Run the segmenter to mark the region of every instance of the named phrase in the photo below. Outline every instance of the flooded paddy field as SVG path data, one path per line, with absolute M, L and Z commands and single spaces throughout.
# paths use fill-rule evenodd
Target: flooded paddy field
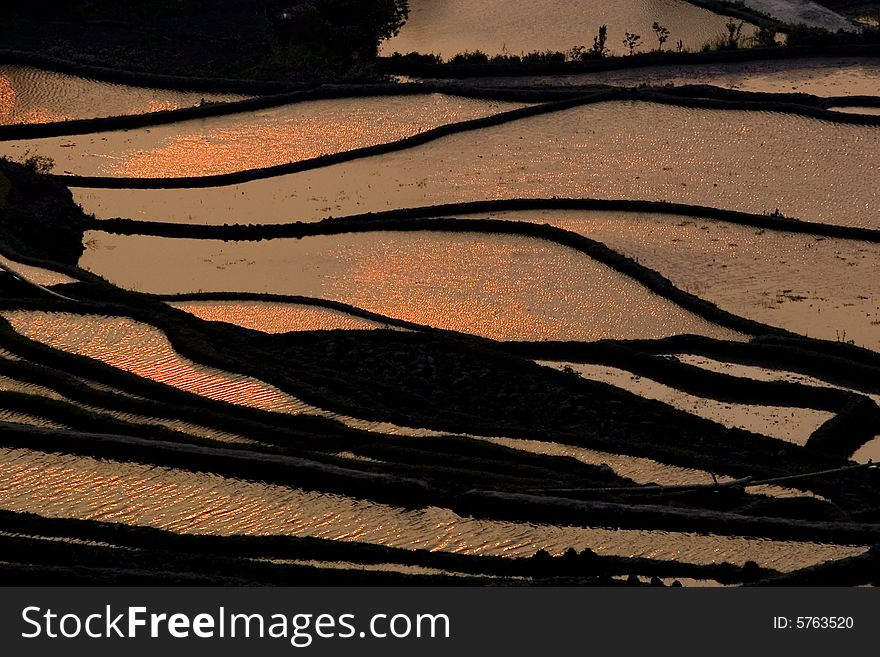
M 850 96 L 874 96 L 880 89 L 880 66 L 876 59 L 864 58 L 806 58 L 678 66 L 656 66 L 568 75 L 469 78 L 468 83 L 489 86 L 510 86 L 531 85 L 544 86 L 601 84 L 632 87 L 643 85 L 660 87 L 697 84 L 713 85 L 737 90 L 770 93 L 802 93 L 825 97 Z
M 61 273 L 40 267 L 37 267 L 10 260 L 0 255 L 0 267 L 12 272 L 35 284 L 47 287 L 75 282 L 76 279 Z
M 849 340 L 875 350 L 880 348 L 880 285 L 873 273 L 880 258 L 880 245 L 854 240 L 843 240 L 769 230 L 715 221 L 671 215 L 611 212 L 536 211 L 530 212 L 498 213 L 498 218 L 549 224 L 593 238 L 669 278 L 674 284 L 735 314 L 812 337 L 828 340 Z
M 345 496 L 164 468 L 17 449 L 1 449 L 0 454 L 0 506 L 6 510 L 39 512 L 50 517 L 93 519 L 168 529 L 181 533 L 310 536 L 391 546 L 447 551 L 462 554 L 528 556 L 541 549 L 557 555 L 569 548 L 590 548 L 599 554 L 673 559 L 688 563 L 741 563 L 752 559 L 762 566 L 790 570 L 832 559 L 861 553 L 864 548 L 667 532 L 640 531 L 506 522 L 463 517 L 447 509 L 431 508 L 407 510 Z
M 3 316 L 23 335 L 69 352 L 91 357 L 128 372 L 210 398 L 272 411 L 290 413 L 304 413 L 310 410 L 310 406 L 265 383 L 245 376 L 235 375 L 199 365 L 177 354 L 161 331 L 150 326 L 127 318 L 57 313 L 23 312 L 4 312 Z
M 851 170 L 880 171 L 880 132 L 875 127 L 841 124 L 781 113 L 693 109 L 642 102 L 608 102 L 565 110 L 480 130 L 478 140 L 470 133 L 454 135 L 413 148 L 280 177 L 227 187 L 177 190 L 74 189 L 76 201 L 99 218 L 118 217 L 195 224 L 281 223 L 429 205 L 490 199 L 551 197 L 654 200 L 702 205 L 755 213 L 775 213 L 806 220 L 875 228 L 880 214 L 872 176 L 849 176 Z
M 128 177 L 174 177 L 219 174 L 292 162 L 402 139 L 445 124 L 465 121 L 519 108 L 523 104 L 483 101 L 438 94 L 425 95 L 388 96 L 312 101 L 246 113 L 192 120 L 140 129 L 103 132 L 83 135 L 0 142 L 0 153 L 21 160 L 26 153 L 37 153 L 54 159 L 56 173 Z
M 233 301 L 185 301 L 170 303 L 173 307 L 186 311 L 204 320 L 225 322 L 268 333 L 282 333 L 294 331 L 333 330 L 371 330 L 392 328 L 390 325 L 330 309 L 311 305 L 293 303 Z
M 871 98 L 822 120 L 804 116 L 823 104 L 814 98 L 795 111 L 745 111 L 742 96 L 715 104 L 691 96 L 671 105 L 625 90 L 608 102 L 534 106 L 511 120 L 397 148 L 393 143 L 435 128 L 527 106 L 438 94 L 336 98 L 143 128 L 0 144 L 2 154 L 51 156 L 58 174 L 160 179 L 235 173 L 388 143 L 382 154 L 313 162 L 301 172 L 228 186 L 173 189 L 71 188 L 82 209 L 63 262 L 46 261 L 44 242 L 60 232 L 43 214 L 71 208 L 63 178 L 43 179 L 36 169 L 0 168 L 0 367 L 0 541 L 25 543 L 40 534 L 13 528 L 22 513 L 45 529 L 66 521 L 82 524 L 68 538 L 71 548 L 115 551 L 124 544 L 96 534 L 163 530 L 169 546 L 206 539 L 235 552 L 251 538 L 326 540 L 333 555 L 240 554 L 241 561 L 314 570 L 329 578 L 352 569 L 403 577 L 514 573 L 495 563 L 557 557 L 573 550 L 627 562 L 653 558 L 681 566 L 725 564 L 737 572 L 717 580 L 707 571 L 639 570 L 696 585 L 747 582 L 861 554 L 877 535 L 880 446 L 880 316 L 876 235 L 836 227 L 879 229 L 880 127 L 842 113 L 871 113 Z M 592 7 L 560 0 L 534 20 L 534 2 L 413 4 L 411 20 L 383 49 L 451 54 L 478 48 L 492 54 L 588 46 L 599 24 L 608 24 L 611 51 L 620 50 L 623 31 L 639 31 L 648 50 L 653 20 L 670 28 L 670 40 L 696 49 L 722 32 L 727 19 L 678 0 L 620 2 L 594 17 Z M 578 76 L 478 81 L 481 86 L 616 85 L 709 84 L 748 91 L 809 93 L 821 96 L 876 95 L 880 69 L 872 58 L 805 59 L 612 71 Z M 141 89 L 7 66 L 0 67 L 0 123 L 13 124 L 152 112 L 242 98 Z M 432 211 L 339 222 L 345 216 L 463 202 L 555 198 L 667 202 L 698 206 L 668 214 L 612 210 L 484 212 L 433 222 Z M 8 223 L 25 207 L 35 226 L 6 243 Z M 225 224 L 285 224 L 289 232 L 237 234 Z M 360 560 L 351 557 L 397 547 L 407 558 Z M 203 240 L 177 226 L 157 237 L 173 223 L 217 227 Z M 490 565 L 457 570 L 442 561 L 459 555 Z M 837 20 L 807 3 L 796 3 L 808 21 Z M 99 222 L 116 217 L 161 222 L 150 226 Z M 791 2 L 754 2 L 779 12 L 796 9 Z M 823 224 L 797 233 L 797 219 Z
M 736 427 L 801 445 L 805 445 L 811 434 L 832 417 L 831 413 L 807 409 L 722 402 L 709 398 L 692 395 L 622 369 L 612 367 L 574 363 L 546 363 L 554 367 L 569 367 L 586 379 L 604 382 L 648 398 L 658 400 L 685 411 L 730 427 Z
M 498 0 L 476 3 L 460 0 L 438 3 L 427 0 L 410 0 L 410 19 L 398 35 L 382 44 L 382 54 L 415 52 L 440 55 L 446 58 L 468 51 L 482 50 L 490 55 L 505 54 L 519 55 L 533 51 L 557 50 L 565 52 L 577 45 L 589 46 L 600 25 L 607 24 L 610 50 L 623 55 L 621 43 L 626 31 L 647 35 L 651 34 L 651 24 L 656 21 L 670 29 L 672 43 L 682 40 L 686 47 L 696 50 L 724 33 L 726 18 L 679 0 L 664 0 L 649 2 L 642 0 L 626 0 L 598 5 L 566 0 L 550 0 L 538 6 L 523 0 L 504 1 Z M 744 31 L 749 35 L 754 29 L 747 25 Z
M 778 381 L 823 387 L 835 387 L 865 394 L 876 402 L 880 404 L 880 394 L 869 394 L 855 388 L 847 388 L 830 383 L 821 379 L 796 372 L 744 364 L 723 361 L 691 354 L 677 354 L 675 357 L 678 361 L 715 372 L 723 373 L 728 375 L 748 378 L 757 381 Z
M 0 124 L 39 123 L 138 114 L 196 106 L 203 102 L 228 102 L 244 98 L 237 95 L 151 89 L 104 82 L 33 68 L 0 64 Z
M 430 326 L 503 339 L 565 339 L 592 340 L 607 337 L 661 337 L 685 332 L 736 340 L 737 333 L 713 325 L 650 292 L 632 280 L 572 249 L 528 238 L 497 235 L 481 237 L 430 232 L 424 233 L 375 233 L 235 243 L 144 237 L 124 237 L 95 233 L 80 265 L 123 287 L 160 294 L 196 292 L 253 292 L 310 296 L 338 301 L 378 314 Z M 152 263 L 151 268 L 132 269 L 124 265 L 133 259 Z

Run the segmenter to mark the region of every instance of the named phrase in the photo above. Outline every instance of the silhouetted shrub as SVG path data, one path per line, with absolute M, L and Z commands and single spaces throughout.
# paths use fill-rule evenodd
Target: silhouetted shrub
M 448 62 L 452 64 L 485 64 L 489 62 L 489 58 L 487 54 L 479 50 L 477 50 L 472 52 L 468 51 L 454 55 Z

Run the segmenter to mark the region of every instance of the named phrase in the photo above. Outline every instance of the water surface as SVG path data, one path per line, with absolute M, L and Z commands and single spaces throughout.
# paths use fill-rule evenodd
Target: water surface
M 267 333 L 282 333 L 296 331 L 335 330 L 370 330 L 392 328 L 390 325 L 355 316 L 350 314 L 322 307 L 290 303 L 238 301 L 189 301 L 171 303 L 172 306 L 190 313 L 206 321 L 220 321 Z
M 833 417 L 833 413 L 800 408 L 731 403 L 693 395 L 619 368 L 601 365 L 556 362 L 543 364 L 556 368 L 569 367 L 585 378 L 610 384 L 646 398 L 661 401 L 681 410 L 732 428 L 738 428 L 804 446 L 811 434 L 825 422 Z
M 803 24 L 813 27 L 817 27 L 834 32 L 841 30 L 854 29 L 854 25 L 850 20 L 817 2 L 810 0 L 744 0 L 744 4 L 753 9 L 771 16 L 783 22 L 796 25 Z
M 728 19 L 680 0 L 618 0 L 614 2 L 585 2 L 581 0 L 548 0 L 538 3 L 521 0 L 482 0 L 476 3 L 465 0 L 409 0 L 410 16 L 399 35 L 381 45 L 382 54 L 419 52 L 439 54 L 447 59 L 458 53 L 480 50 L 491 55 L 508 53 L 513 55 L 548 50 L 567 51 L 576 45 L 591 46 L 600 25 L 608 25 L 607 47 L 616 55 L 628 52 L 622 44 L 625 32 L 639 34 L 643 45 L 637 51 L 642 52 L 657 48 L 658 44 L 651 26 L 656 20 L 671 31 L 666 49 L 674 49 L 680 39 L 688 49 L 697 50 L 726 31 L 724 26 Z M 750 35 L 754 29 L 746 24 L 743 34 Z
M 673 215 L 623 212 L 532 211 L 497 214 L 498 218 L 548 224 L 593 238 L 657 271 L 681 288 L 705 299 L 732 313 L 815 338 L 848 341 L 873 349 L 880 349 L 880 281 L 875 273 L 880 258 L 880 245 L 852 240 L 844 240 L 768 230 L 722 222 Z
M 217 241 L 89 234 L 92 245 L 84 255 L 80 265 L 123 287 L 144 292 L 173 293 L 201 291 L 274 293 L 331 299 L 397 319 L 499 339 L 544 340 L 551 339 L 592 340 L 604 338 L 660 337 L 688 332 L 734 340 L 739 334 L 712 324 L 654 294 L 631 279 L 574 250 L 548 242 L 519 236 L 442 233 L 387 233 L 383 232 L 231 243 Z M 146 264 L 136 268 L 128 266 L 133 260 Z
M 153 326 L 124 317 L 113 317 L 32 311 L 2 311 L 2 315 L 23 335 L 57 349 L 92 358 L 136 375 L 211 399 L 281 413 L 317 415 L 340 421 L 352 428 L 373 432 L 417 437 L 447 435 L 430 429 L 405 427 L 378 420 L 362 420 L 312 406 L 266 382 L 247 376 L 196 363 L 176 352 L 163 332 Z M 216 440 L 241 442 L 241 438 L 191 423 L 151 418 L 116 412 L 118 419 L 141 423 L 161 423 L 169 428 Z M 67 400 L 51 390 L 45 392 L 62 400 Z M 35 392 L 36 388 L 30 388 L 27 392 Z
M 127 177 L 175 177 L 217 174 L 276 165 L 398 140 L 449 123 L 460 122 L 522 107 L 522 104 L 491 102 L 437 94 L 405 96 L 388 96 L 312 101 L 240 114 L 193 120 L 138 129 L 0 143 L 0 153 L 19 159 L 29 152 L 54 158 L 56 173 Z
M 655 86 L 698 84 L 707 84 L 746 91 L 770 93 L 806 93 L 819 96 L 877 95 L 880 88 L 880 67 L 876 59 L 823 57 L 676 66 L 653 66 L 570 75 L 470 78 L 467 83 L 491 86 L 508 86 L 531 85 L 545 86 L 602 84 L 633 87 L 642 85 Z
M 51 270 L 45 268 L 28 265 L 12 260 L 0 255 L 0 265 L 9 269 L 28 281 L 46 287 L 59 284 L 63 284 L 76 282 L 76 279 L 61 273 Z
M 761 213 L 779 212 L 801 219 L 851 225 L 880 227 L 880 198 L 875 189 L 880 178 L 880 128 L 839 124 L 789 114 L 684 108 L 644 102 L 611 102 L 576 108 L 448 137 L 411 149 L 276 178 L 222 188 L 183 190 L 75 190 L 75 198 L 99 218 L 118 216 L 184 223 L 279 223 L 445 203 L 491 199 L 552 196 L 669 201 Z
M 150 526 L 183 533 L 310 536 L 345 541 L 355 541 L 405 548 L 417 548 L 483 555 L 527 556 L 542 548 L 557 555 L 569 548 L 580 550 L 590 548 L 601 554 L 648 557 L 698 563 L 755 561 L 764 566 L 787 570 L 861 553 L 864 548 L 656 531 L 596 529 L 474 519 L 438 507 L 408 510 L 344 496 L 159 467 L 13 449 L 0 449 L 0 507 L 10 510 L 36 513 L 50 517 L 69 517 Z
M 312 407 L 266 383 L 243 375 L 234 374 L 198 364 L 176 353 L 161 330 L 128 318 L 78 314 L 22 311 L 3 311 L 3 315 L 19 333 L 55 348 L 95 359 L 133 374 L 213 399 L 277 412 L 298 413 L 310 412 Z
M 137 87 L 100 81 L 26 67 L 0 64 L 0 124 L 31 123 L 42 123 L 66 120 L 136 114 L 194 106 L 202 102 L 225 102 L 242 99 L 238 95 L 188 92 Z

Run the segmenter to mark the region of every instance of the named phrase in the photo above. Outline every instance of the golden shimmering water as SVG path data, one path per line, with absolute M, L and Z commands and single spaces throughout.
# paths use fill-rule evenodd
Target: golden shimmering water
M 55 517 L 73 517 L 156 527 L 182 533 L 311 536 L 331 539 L 471 554 L 515 556 L 529 555 L 542 548 L 556 555 L 570 548 L 590 548 L 601 554 L 647 557 L 697 563 L 756 561 L 759 565 L 787 570 L 861 553 L 864 548 L 739 538 L 671 532 L 568 527 L 467 518 L 442 508 L 406 509 L 338 495 L 159 467 L 13 449 L 0 449 L 0 508 Z
M 29 281 L 38 285 L 47 286 L 76 282 L 76 279 L 61 273 L 44 268 L 23 264 L 0 255 L 0 265 L 17 274 Z
M 577 45 L 591 45 L 600 25 L 606 25 L 608 30 L 608 49 L 621 56 L 627 52 L 621 43 L 626 31 L 642 35 L 642 52 L 658 47 L 651 27 L 654 20 L 669 28 L 671 35 L 665 48 L 673 48 L 680 39 L 687 48 L 697 50 L 725 31 L 726 18 L 679 0 L 621 0 L 597 3 L 578 0 L 546 0 L 536 3 L 525 0 L 482 0 L 478 2 L 463 0 L 447 0 L 440 2 L 429 0 L 409 0 L 410 16 L 399 35 L 383 43 L 380 51 L 384 54 L 418 52 L 439 54 L 448 59 L 457 53 L 480 50 L 490 54 L 515 54 L 551 50 L 567 51 Z M 750 36 L 755 29 L 748 24 L 744 26 L 744 35 Z
M 497 218 L 548 224 L 593 238 L 657 271 L 681 288 L 705 299 L 732 313 L 815 338 L 849 341 L 874 349 L 880 348 L 880 280 L 875 273 L 880 258 L 880 245 L 852 240 L 844 240 L 767 230 L 728 223 L 671 215 L 613 212 L 535 211 L 496 214 Z
M 426 233 L 367 233 L 236 243 L 88 234 L 92 245 L 84 254 L 81 265 L 125 288 L 158 293 L 213 291 L 259 292 L 317 297 L 343 302 L 376 313 L 421 324 L 502 339 L 546 340 L 551 339 L 592 340 L 604 338 L 645 338 L 690 333 L 737 340 L 738 334 L 707 322 L 643 288 L 640 284 L 576 251 L 549 242 L 517 236 Z M 145 263 L 137 268 L 128 265 L 132 262 Z
M 447 435 L 430 429 L 406 427 L 379 420 L 363 420 L 313 406 L 298 399 L 261 380 L 193 362 L 174 351 L 164 333 L 153 326 L 124 317 L 113 317 L 32 311 L 2 311 L 1 315 L 22 335 L 57 349 L 92 358 L 136 375 L 211 399 L 281 413 L 318 415 L 339 421 L 352 428 L 378 433 L 416 437 Z M 125 413 L 109 412 L 119 419 L 144 424 L 157 424 L 205 438 L 227 442 L 243 442 L 238 437 L 194 424 L 173 420 L 152 418 Z M 13 381 L 19 391 L 42 394 L 66 401 L 59 393 Z
M 366 330 L 390 328 L 387 324 L 373 321 L 338 311 L 320 307 L 301 304 L 286 303 L 236 301 L 190 301 L 170 303 L 172 306 L 190 313 L 204 320 L 225 322 L 268 333 L 282 333 L 296 331 L 335 330 Z
M 876 127 L 847 125 L 778 113 L 691 109 L 640 102 L 613 102 L 581 107 L 445 138 L 411 149 L 277 178 L 223 188 L 162 191 L 150 190 L 75 190 L 75 198 L 100 218 L 119 216 L 186 223 L 278 223 L 437 204 L 488 199 L 574 197 L 670 201 L 760 213 L 776 212 L 807 220 L 880 227 L 880 197 L 875 193 L 880 173 L 880 131 Z
M 21 159 L 27 151 L 54 158 L 56 173 L 139 177 L 172 177 L 206 175 L 271 166 L 398 140 L 449 123 L 464 121 L 518 108 L 523 104 L 491 102 L 438 94 L 405 96 L 386 96 L 312 101 L 245 113 L 187 121 L 143 129 L 106 132 L 88 135 L 0 142 L 0 153 Z
M 135 114 L 193 106 L 203 101 L 218 102 L 237 100 L 243 97 L 234 95 L 187 92 L 143 88 L 97 81 L 59 73 L 11 65 L 0 65 L 0 124 L 35 123 Z
M 21 393 L 62 402 L 83 410 L 130 423 L 161 427 L 197 437 L 221 442 L 236 443 L 247 443 L 252 442 L 238 436 L 193 423 L 174 419 L 151 417 L 81 403 L 64 396 L 53 389 L 0 375 L 0 391 Z M 17 413 L 11 410 L 0 409 L 0 417 L 1 421 L 55 428 L 63 428 L 62 425 L 44 419 Z M 83 384 L 102 387 L 104 391 L 119 395 L 125 394 L 120 391 L 84 380 L 79 380 Z
M 233 374 L 195 363 L 181 356 L 174 351 L 164 333 L 154 327 L 123 317 L 108 317 L 62 313 L 15 311 L 3 311 L 3 315 L 17 331 L 29 338 L 72 353 L 83 355 L 146 378 L 213 399 L 277 412 L 298 413 L 310 412 L 312 407 L 266 383 L 246 376 Z
M 548 362 L 543 364 L 556 368 L 569 367 L 585 378 L 610 384 L 646 398 L 661 401 L 681 410 L 713 421 L 728 427 L 734 427 L 801 445 L 805 445 L 811 434 L 825 422 L 833 417 L 833 413 L 801 408 L 730 403 L 690 394 L 619 368 L 602 365 Z

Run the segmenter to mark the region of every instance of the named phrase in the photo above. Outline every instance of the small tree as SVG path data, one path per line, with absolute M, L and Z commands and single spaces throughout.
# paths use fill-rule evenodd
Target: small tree
M 726 23 L 725 27 L 728 33 L 725 42 L 725 48 L 733 50 L 739 48 L 741 41 L 741 35 L 743 26 L 743 22 L 736 23 L 736 21 L 730 20 Z
M 626 32 L 625 37 L 623 41 L 624 46 L 628 48 L 630 57 L 634 54 L 635 50 L 641 43 L 641 36 L 637 34 Z
M 652 30 L 654 31 L 659 43 L 658 50 L 662 51 L 665 43 L 668 39 L 670 35 L 670 31 L 665 27 L 659 24 L 659 22 L 655 21 L 652 26 Z
M 752 40 L 754 47 L 774 47 L 778 46 L 777 39 L 777 28 L 770 26 L 764 26 L 757 31 Z
M 607 25 L 601 25 L 598 30 L 598 33 L 594 40 L 590 53 L 594 57 L 602 59 L 608 55 L 608 50 L 606 46 L 607 42 Z

